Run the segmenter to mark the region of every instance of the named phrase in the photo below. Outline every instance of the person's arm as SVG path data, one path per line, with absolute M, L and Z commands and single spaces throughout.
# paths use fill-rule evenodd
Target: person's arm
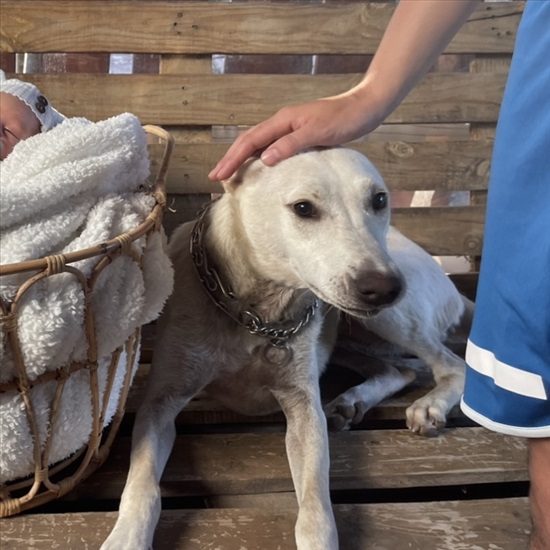
M 397 6 L 369 68 L 361 82 L 356 86 L 343 94 L 306 103 L 284 107 L 272 117 L 248 130 L 237 139 L 209 175 L 211 180 L 223 180 L 232 175 L 242 163 L 256 151 L 267 146 L 261 157 L 266 165 L 272 165 L 306 148 L 317 145 L 334 146 L 353 140 L 373 130 L 382 123 L 426 73 L 473 11 L 479 0 L 401 0 Z

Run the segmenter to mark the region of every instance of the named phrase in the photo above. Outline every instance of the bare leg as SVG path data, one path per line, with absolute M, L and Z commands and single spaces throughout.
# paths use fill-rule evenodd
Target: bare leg
M 532 521 L 532 532 L 530 544 L 530 550 L 550 550 L 550 438 L 533 438 L 529 440 L 529 468 L 531 484 L 530 495 L 530 501 Z

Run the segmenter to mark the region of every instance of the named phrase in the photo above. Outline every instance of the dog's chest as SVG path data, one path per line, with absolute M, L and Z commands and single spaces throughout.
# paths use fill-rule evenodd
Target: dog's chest
M 208 393 L 228 407 L 243 414 L 254 415 L 268 414 L 281 409 L 272 393 L 288 387 L 298 385 L 300 381 L 307 380 L 317 383 L 318 372 L 316 348 L 312 343 L 312 334 L 305 334 L 297 336 L 291 341 L 286 349 L 276 349 L 264 338 L 247 334 L 238 338 L 230 360 L 226 357 L 217 376 L 206 389 Z

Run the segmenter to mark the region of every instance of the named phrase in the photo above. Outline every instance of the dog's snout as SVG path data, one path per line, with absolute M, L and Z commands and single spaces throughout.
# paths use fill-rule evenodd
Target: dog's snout
M 365 303 L 376 307 L 387 306 L 396 301 L 402 292 L 403 286 L 401 278 L 394 274 L 384 274 L 377 271 L 362 271 L 356 279 L 356 288 Z

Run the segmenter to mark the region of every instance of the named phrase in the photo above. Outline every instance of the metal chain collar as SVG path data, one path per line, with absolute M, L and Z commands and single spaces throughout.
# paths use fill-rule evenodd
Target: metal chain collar
M 252 307 L 238 308 L 240 302 L 229 285 L 224 284 L 218 272 L 210 263 L 203 241 L 204 230 L 206 226 L 205 218 L 213 201 L 204 206 L 192 230 L 190 245 L 190 251 L 199 279 L 205 290 L 216 306 L 221 309 L 236 322 L 247 329 L 251 334 L 268 338 L 269 342 L 264 349 L 264 358 L 270 362 L 279 364 L 289 362 L 292 356 L 292 352 L 288 345 L 288 340 L 310 322 L 319 306 L 319 302 L 316 298 L 303 310 L 300 318 L 296 320 L 288 320 L 278 323 L 266 323 L 262 318 Z M 272 347 L 283 351 L 283 354 L 274 354 Z

